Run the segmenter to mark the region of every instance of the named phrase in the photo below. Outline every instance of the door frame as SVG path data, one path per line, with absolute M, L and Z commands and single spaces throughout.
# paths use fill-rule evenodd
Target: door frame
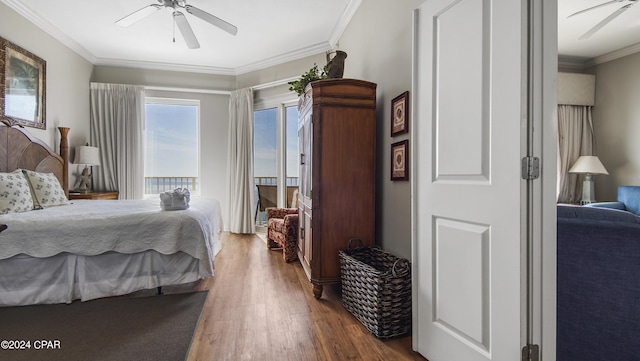
M 530 56 L 531 82 L 531 116 L 533 120 L 533 151 L 541 158 L 540 180 L 534 182 L 532 244 L 533 273 L 531 279 L 532 299 L 531 342 L 540 345 L 540 360 L 556 360 L 556 221 L 557 185 L 557 81 L 558 65 L 557 34 L 557 0 L 528 0 L 530 7 L 530 24 L 532 56 Z

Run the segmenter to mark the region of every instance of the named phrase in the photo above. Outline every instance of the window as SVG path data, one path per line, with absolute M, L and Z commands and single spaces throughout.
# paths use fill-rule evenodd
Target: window
M 153 195 L 179 188 L 188 188 L 192 194 L 199 194 L 200 190 L 199 171 L 199 101 L 193 100 L 154 98 L 146 98 L 145 110 L 145 195 Z

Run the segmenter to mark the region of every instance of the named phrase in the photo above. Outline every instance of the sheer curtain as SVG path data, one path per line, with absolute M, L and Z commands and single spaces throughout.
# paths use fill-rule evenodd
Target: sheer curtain
M 99 148 L 101 165 L 93 168 L 94 187 L 99 190 L 112 191 L 119 191 L 119 199 L 141 199 L 144 195 L 144 157 L 143 144 L 145 93 L 144 86 L 117 84 L 91 83 L 90 92 L 91 115 L 90 124 L 90 138 L 92 145 Z
M 251 88 L 245 88 L 231 92 L 229 107 L 230 120 L 229 124 L 228 159 L 228 200 L 229 230 L 233 233 L 242 233 L 246 234 L 255 233 L 255 226 L 252 215 L 253 203 L 254 177 L 253 170 L 254 166 L 253 151 L 253 92 Z
M 578 203 L 582 197 L 582 180 L 579 175 L 568 173 L 569 169 L 581 155 L 593 155 L 594 143 L 594 137 L 592 121 L 592 107 L 579 105 L 558 105 L 558 202 L 563 203 Z

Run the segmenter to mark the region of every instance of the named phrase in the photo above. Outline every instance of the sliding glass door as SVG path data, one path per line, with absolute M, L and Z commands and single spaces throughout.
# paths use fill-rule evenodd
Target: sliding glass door
M 256 225 L 260 226 L 266 224 L 266 215 L 264 210 L 269 207 L 290 207 L 294 190 L 297 189 L 299 156 L 297 134 L 297 106 L 282 103 L 269 107 L 256 108 L 254 115 L 254 182 L 256 186 L 254 192 L 256 208 L 255 213 Z

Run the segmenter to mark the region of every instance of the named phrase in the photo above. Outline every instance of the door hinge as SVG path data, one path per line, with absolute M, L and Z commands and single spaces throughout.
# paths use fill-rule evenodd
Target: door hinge
M 525 346 L 524 346 L 522 350 L 522 361 L 539 361 L 539 345 L 533 344 L 529 344 Z
M 538 179 L 540 174 L 540 162 L 539 157 L 529 156 L 523 158 L 521 163 L 522 167 L 522 179 L 531 180 Z

